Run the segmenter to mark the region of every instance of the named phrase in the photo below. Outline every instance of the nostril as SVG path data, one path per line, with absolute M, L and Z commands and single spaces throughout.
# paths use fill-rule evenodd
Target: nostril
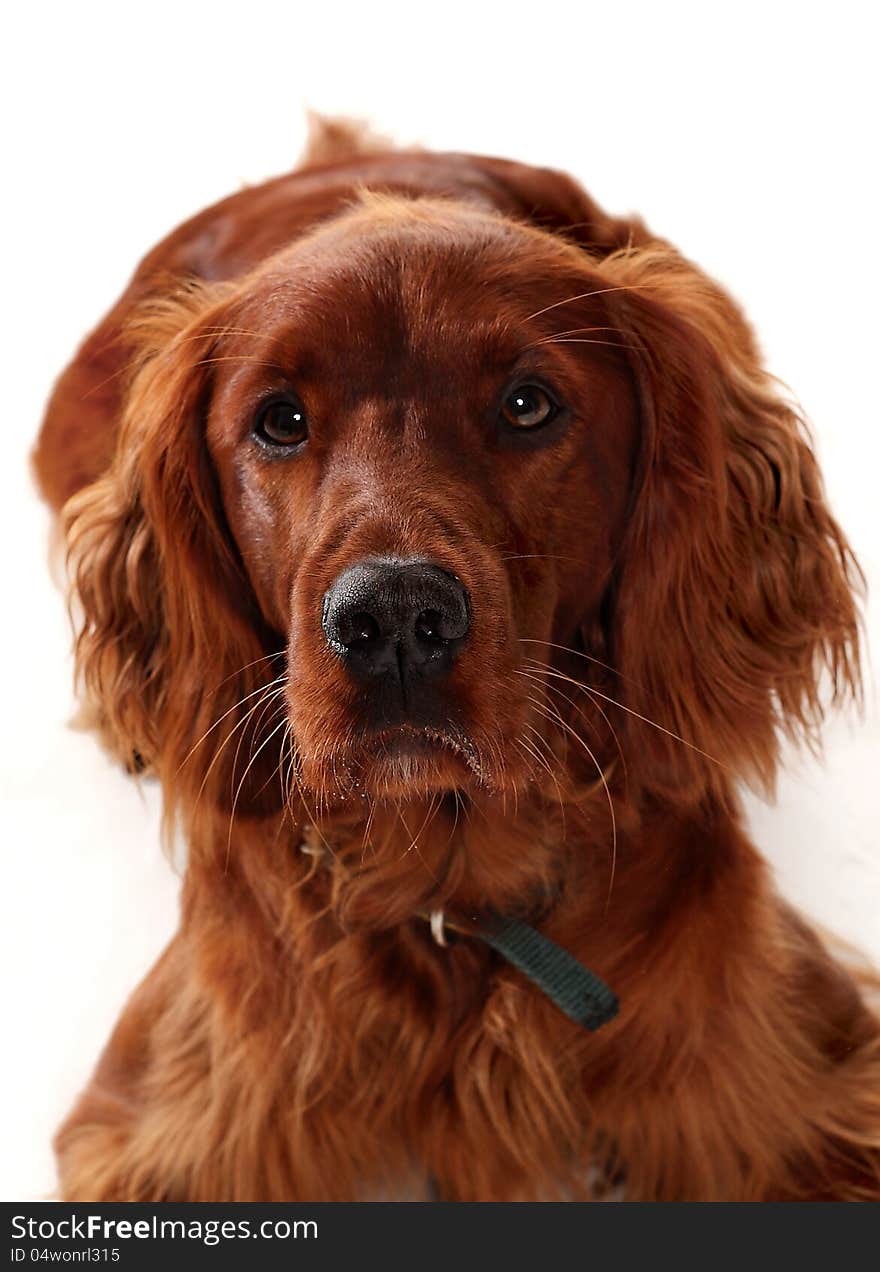
M 347 646 L 364 645 L 376 640 L 381 636 L 381 630 L 375 618 L 367 612 L 362 612 L 352 615 L 348 622 L 344 642 Z
M 414 629 L 416 637 L 424 641 L 437 642 L 442 642 L 447 639 L 443 630 L 443 618 L 437 610 L 427 609 L 419 614 L 415 622 Z

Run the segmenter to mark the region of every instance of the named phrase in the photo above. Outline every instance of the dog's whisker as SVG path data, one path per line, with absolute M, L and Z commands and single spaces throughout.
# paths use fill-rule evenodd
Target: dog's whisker
M 526 722 L 525 727 L 532 735 L 535 740 L 530 744 L 536 752 L 541 765 L 550 777 L 556 790 L 562 822 L 562 837 L 564 842 L 566 835 L 565 803 L 559 781 L 551 762 L 555 758 L 546 740 L 532 724 Z M 542 748 L 547 754 L 542 754 Z M 522 739 L 525 743 L 528 739 Z
M 562 337 L 581 335 L 587 335 L 602 332 L 620 334 L 619 328 L 611 326 L 588 326 L 590 327 L 573 328 L 551 333 L 541 339 L 544 340 L 550 340 Z M 539 344 L 543 341 L 539 340 L 534 344 Z
M 261 753 L 287 722 L 285 717 L 280 722 L 253 753 L 243 773 L 233 799 L 230 814 L 226 849 L 225 872 L 228 872 L 231 850 L 233 826 L 239 799 L 248 774 Z
M 282 647 L 281 649 L 268 654 L 263 655 L 245 664 L 224 678 L 211 692 L 212 695 L 218 692 L 226 684 L 231 680 L 263 662 L 272 661 L 286 654 L 286 648 Z
M 246 702 L 266 691 L 267 687 L 271 686 L 262 685 L 240 699 L 230 707 L 215 721 L 208 728 L 193 745 L 177 769 L 178 775 L 207 738 L 229 715 Z M 272 684 L 277 683 L 273 680 Z
M 609 287 L 592 289 L 588 291 L 581 292 L 550 304 L 534 312 L 523 320 L 528 322 L 544 314 L 563 306 L 582 300 L 608 294 L 643 289 L 638 285 L 616 285 Z
M 367 850 L 371 843 L 370 839 L 375 813 L 376 806 L 375 801 L 370 801 L 367 816 L 364 827 L 362 843 L 362 848 L 360 861 L 362 866 L 365 861 Z M 375 856 L 375 847 L 373 851 Z
M 503 554 L 499 559 L 503 562 L 514 560 L 553 560 L 566 561 L 586 567 L 589 567 L 590 563 L 580 559 L 560 554 L 518 553 Z M 526 638 L 518 638 L 522 640 Z
M 248 728 L 252 727 L 255 742 L 262 720 L 273 701 L 284 696 L 286 684 L 282 683 L 276 687 L 268 687 L 263 697 L 254 704 L 245 717 L 245 727 L 241 730 L 229 774 L 229 786 L 231 795 L 238 767 L 240 753 L 248 732 Z
M 289 745 L 290 759 L 288 767 L 288 812 L 293 826 L 297 833 L 301 833 L 301 824 L 297 817 L 296 810 L 293 804 L 293 793 L 296 789 L 302 810 L 312 830 L 329 858 L 333 861 L 337 861 L 337 853 L 322 831 L 316 813 L 311 810 L 299 773 L 299 750 L 288 720 L 286 736 Z
M 435 884 L 439 887 L 439 881 L 422 854 L 418 844 L 418 837 L 424 829 L 424 822 L 415 836 L 412 833 L 404 817 L 399 801 L 396 798 L 395 805 L 397 815 L 407 835 L 411 841 L 410 846 L 403 855 L 414 849 L 425 869 Z
M 588 697 L 592 705 L 604 720 L 615 742 L 621 761 L 624 777 L 627 777 L 626 762 L 622 746 L 618 735 L 607 713 L 602 706 L 600 702 L 595 699 L 589 686 L 575 681 L 568 678 L 573 685 L 581 689 Z M 556 685 L 546 685 L 546 689 L 558 694 L 569 703 L 588 727 L 595 728 L 593 724 L 585 715 L 581 707 L 567 694 Z M 520 674 L 524 674 L 536 684 L 545 687 L 540 674 L 521 670 Z M 544 668 L 544 673 L 553 672 L 553 668 Z M 554 672 L 553 679 L 557 678 Z
M 524 637 L 521 636 L 517 638 L 521 644 L 538 644 L 584 659 L 609 671 L 623 679 L 628 679 L 615 667 L 571 646 L 564 645 L 541 639 Z
M 417 845 L 419 840 L 433 817 L 437 800 L 436 792 L 432 797 L 429 806 L 421 825 L 412 840 L 409 846 L 402 855 L 405 856 L 415 847 L 418 852 Z
M 194 802 L 194 807 L 197 805 L 205 789 L 211 774 L 230 741 L 240 729 L 246 730 L 247 725 L 253 714 L 263 703 L 263 698 L 259 697 L 242 717 L 233 725 L 220 745 L 215 752 L 204 774 Z M 284 684 L 273 689 L 273 683 L 262 687 L 259 693 L 272 696 L 279 695 L 284 692 Z M 237 750 L 233 770 L 237 761 L 238 750 Z M 256 696 L 252 693 L 248 698 Z
M 594 753 L 580 736 L 561 716 L 552 706 L 546 712 L 547 719 L 553 720 L 583 749 L 595 766 L 599 779 L 604 790 L 610 814 L 612 834 L 611 865 L 608 892 L 606 900 L 606 912 L 610 902 L 616 871 L 618 838 L 617 821 L 613 800 L 605 771 Z
M 624 342 L 622 333 L 619 328 L 606 326 L 595 326 L 578 328 L 548 334 L 532 342 L 524 348 L 523 352 L 551 344 L 565 342 L 580 337 L 582 343 L 591 343 L 617 349 L 632 349 L 636 347 Z M 597 333 L 612 333 L 617 339 L 605 339 L 599 338 Z M 592 335 L 597 338 L 589 339 Z
M 258 799 L 270 784 L 279 774 L 283 758 L 283 754 L 284 736 L 279 747 L 279 758 L 277 763 L 256 793 L 254 798 Z M 267 723 L 272 725 L 282 714 L 289 729 L 289 722 L 287 719 L 287 708 L 284 702 L 276 706 Z
M 567 681 L 576 687 L 584 689 L 590 694 L 598 697 L 639 720 L 647 724 L 692 750 L 719 767 L 729 770 L 729 766 L 678 734 L 602 692 L 592 685 L 586 685 L 556 670 L 542 666 L 544 674 Z
M 563 338 L 555 337 L 537 342 L 533 347 L 549 345 L 574 344 L 585 344 L 600 345 L 617 349 L 622 349 L 634 352 L 642 352 L 638 346 L 616 342 L 577 337 L 578 338 Z
M 221 327 L 215 328 L 209 327 L 186 336 L 180 335 L 175 338 L 175 346 L 180 348 L 200 340 L 214 340 L 227 335 L 237 335 L 252 336 L 256 338 L 265 338 L 265 333 L 257 333 L 246 330 Z M 80 396 L 80 400 L 85 401 L 100 392 L 115 381 L 123 380 L 144 363 L 144 356 L 142 352 L 111 374 L 95 384 Z
M 284 370 L 277 363 L 249 355 L 221 355 L 199 360 L 196 365 L 201 367 L 226 363 L 233 363 L 267 367 L 276 371 Z
M 522 750 L 531 757 L 541 770 L 546 771 L 554 785 L 560 810 L 562 828 L 561 837 L 563 843 L 566 838 L 566 827 L 565 804 L 557 777 L 551 766 L 538 749 L 537 745 L 521 734 L 513 740 Z M 543 744 L 544 740 L 533 726 L 527 725 L 536 738 L 540 739 Z

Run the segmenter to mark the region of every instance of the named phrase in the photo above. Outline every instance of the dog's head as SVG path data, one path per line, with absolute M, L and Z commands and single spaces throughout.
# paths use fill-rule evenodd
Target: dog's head
M 762 370 L 748 330 L 731 300 L 671 249 L 656 245 L 593 255 L 563 236 L 462 203 L 369 195 L 236 282 L 194 284 L 144 306 L 132 330 L 144 353 L 129 390 L 116 459 L 107 474 L 70 501 L 67 530 L 84 623 L 78 645 L 81 673 L 115 747 L 157 767 L 168 784 L 223 801 L 241 789 L 259 802 L 274 771 L 327 804 L 358 792 L 371 798 L 442 791 L 519 791 L 530 778 L 557 779 L 553 739 L 569 741 L 586 774 L 620 746 L 632 790 L 688 801 L 736 776 L 772 781 L 779 729 L 810 735 L 821 713 L 818 677 L 825 664 L 839 693 L 856 680 L 853 562 L 824 501 L 819 474 L 800 421 Z

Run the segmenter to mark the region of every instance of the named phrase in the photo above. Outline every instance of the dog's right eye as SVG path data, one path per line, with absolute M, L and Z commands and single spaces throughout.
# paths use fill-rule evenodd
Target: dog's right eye
M 308 436 L 307 418 L 301 402 L 294 397 L 288 396 L 282 399 L 275 399 L 263 405 L 256 416 L 252 433 L 262 444 L 276 448 L 294 448 L 303 444 Z

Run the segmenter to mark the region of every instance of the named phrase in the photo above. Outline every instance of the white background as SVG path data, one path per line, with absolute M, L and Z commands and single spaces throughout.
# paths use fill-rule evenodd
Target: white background
M 48 580 L 47 519 L 32 490 L 25 461 L 52 381 L 87 330 L 115 298 L 140 255 L 178 221 L 239 186 L 287 169 L 303 143 L 305 106 L 365 116 L 400 141 L 488 152 L 569 169 L 611 211 L 636 210 L 734 291 L 754 320 L 771 368 L 796 390 L 815 428 L 832 502 L 876 587 L 880 572 L 877 376 L 878 245 L 876 42 L 867 28 L 869 4 L 617 4 L 332 4 L 306 5 L 212 4 L 19 5 L 5 44 L 2 272 L 2 519 L 3 571 L 2 806 L 3 1124 L 0 1199 L 38 1198 L 54 1188 L 49 1135 L 84 1080 L 126 996 L 173 930 L 177 884 L 158 847 L 156 790 L 138 788 L 111 768 L 91 740 L 64 727 L 71 710 L 69 640 L 61 597 Z M 827 762 L 794 761 L 773 809 L 750 801 L 751 822 L 786 894 L 812 915 L 880 959 L 879 716 L 870 684 L 866 721 L 838 720 L 827 734 Z M 868 614 L 876 654 L 878 618 Z

